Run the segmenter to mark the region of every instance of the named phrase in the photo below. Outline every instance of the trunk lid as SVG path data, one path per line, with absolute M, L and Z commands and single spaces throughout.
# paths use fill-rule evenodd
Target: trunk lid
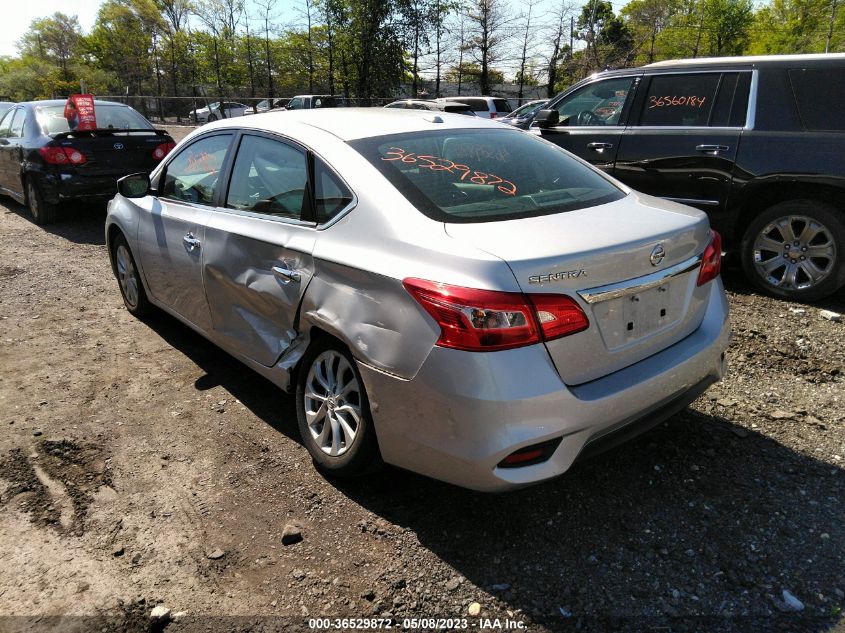
M 695 286 L 699 268 L 694 259 L 702 253 L 710 238 L 707 216 L 698 210 L 633 192 L 622 200 L 600 206 L 551 215 L 509 221 L 446 225 L 447 235 L 506 260 L 524 293 L 566 294 L 578 301 L 591 322 L 588 330 L 545 343 L 562 380 L 570 386 L 588 382 L 628 366 L 662 350 L 692 333 L 702 322 L 709 288 Z M 652 255 L 659 245 L 664 256 L 654 265 Z
M 53 135 L 53 143 L 57 146 L 76 149 L 85 155 L 86 161 L 83 165 L 75 166 L 78 174 L 89 176 L 120 176 L 139 171 L 151 171 L 160 161 L 153 158 L 153 153 L 158 145 L 173 141 L 165 131 L 149 129 L 136 131 L 114 130 L 104 130 L 68 132 Z

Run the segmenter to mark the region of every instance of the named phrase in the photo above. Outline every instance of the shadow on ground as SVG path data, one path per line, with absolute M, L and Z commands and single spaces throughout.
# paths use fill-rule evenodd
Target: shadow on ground
M 616 630 L 827 631 L 837 626 L 845 583 L 845 471 L 796 451 L 726 420 L 688 409 L 637 440 L 576 466 L 564 476 L 542 485 L 502 495 L 478 494 L 392 468 L 389 476 L 331 482 L 341 493 L 390 522 L 413 531 L 421 544 L 475 585 L 493 593 L 505 609 L 518 609 L 552 629 Z M 197 383 L 198 390 L 222 385 L 257 416 L 284 435 L 298 442 L 294 400 L 173 319 L 159 313 L 148 320 L 149 326 L 207 372 Z M 800 613 L 788 613 L 783 602 L 783 589 L 798 597 L 805 606 Z
M 105 245 L 104 231 L 106 212 L 106 206 L 105 202 L 97 203 L 72 202 L 61 206 L 56 223 L 40 226 L 34 223 L 28 208 L 8 198 L 4 198 L 2 202 L 8 213 L 17 214 L 32 224 L 33 229 L 46 231 L 74 243 L 82 244 Z

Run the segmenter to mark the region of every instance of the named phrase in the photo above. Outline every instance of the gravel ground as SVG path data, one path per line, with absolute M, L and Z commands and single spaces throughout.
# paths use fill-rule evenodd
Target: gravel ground
M 755 296 L 733 270 L 726 270 L 734 330 L 727 377 L 685 411 L 643 437 L 575 467 L 558 480 L 515 493 L 484 496 L 393 469 L 373 477 L 341 483 L 319 477 L 297 437 L 293 400 L 173 319 L 158 313 L 142 323 L 124 311 L 103 244 L 103 209 L 73 208 L 64 220 L 46 230 L 31 224 L 23 207 L 4 199 L 0 211 L 0 421 L 7 429 L 0 437 L 0 610 L 0 630 L 278 630 L 307 628 L 307 617 L 466 618 L 469 630 L 510 620 L 532 630 L 845 631 L 840 607 L 845 603 L 845 389 L 845 325 L 820 318 L 820 308 L 845 312 L 845 292 L 819 306 L 806 306 Z M 155 606 L 170 608 L 171 622 L 149 620 Z M 285 526 L 303 540 L 283 545 Z

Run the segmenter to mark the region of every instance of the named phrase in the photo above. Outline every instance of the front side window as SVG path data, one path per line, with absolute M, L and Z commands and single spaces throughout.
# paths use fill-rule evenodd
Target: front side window
M 160 196 L 168 199 L 205 205 L 212 205 L 219 183 L 219 175 L 232 138 L 232 134 L 222 134 L 201 139 L 193 143 L 179 153 L 166 167 L 165 177 Z
M 270 138 L 249 135 L 243 137 L 235 160 L 225 207 L 277 217 L 299 219 L 307 199 L 305 194 L 308 181 L 308 173 L 305 153 L 294 147 Z
M 561 149 L 534 136 L 515 130 L 444 129 L 363 139 L 349 143 L 383 174 L 414 206 L 430 218 L 445 222 L 486 222 L 552 214 L 600 205 L 623 198 L 625 194 L 599 172 L 577 160 Z
M 623 77 L 604 80 L 589 84 L 568 95 L 554 106 L 558 113 L 561 121 L 568 119 L 568 126 L 615 126 L 619 125 L 624 106 L 633 85 L 634 77 Z
M 303 107 L 303 103 L 301 98 L 294 98 L 288 103 L 287 108 L 292 110 L 295 109 L 300 109 Z
M 640 125 L 645 126 L 700 127 L 709 126 L 721 75 L 721 73 L 684 73 L 675 75 L 659 75 L 652 77 L 645 99 Z
M 23 131 L 26 114 L 25 110 L 19 108 L 15 112 L 15 116 L 10 131 L 10 137 L 15 138 L 19 138 L 23 137 Z

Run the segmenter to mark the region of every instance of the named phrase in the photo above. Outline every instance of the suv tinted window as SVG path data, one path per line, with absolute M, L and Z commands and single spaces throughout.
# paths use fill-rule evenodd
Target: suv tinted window
M 601 174 L 576 160 L 566 152 L 532 135 L 516 130 L 499 130 L 445 129 L 361 139 L 349 143 L 368 160 L 418 209 L 430 218 L 443 222 L 470 223 L 497 221 L 545 215 L 595 206 L 623 198 L 625 194 Z
M 845 83 L 845 68 L 833 68 L 829 69 L 795 69 L 788 71 L 803 124 L 808 130 L 831 131 L 845 131 Z
M 505 99 L 494 99 L 493 102 L 495 106 L 497 112 L 502 113 L 508 113 L 512 111 L 512 108 L 509 102 Z
M 306 199 L 305 193 L 308 179 L 305 152 L 279 141 L 268 138 L 248 135 L 242 138 L 233 168 L 225 207 L 279 217 L 299 219 Z
M 231 140 L 232 134 L 222 134 L 201 139 L 193 143 L 180 152 L 167 166 L 161 197 L 181 201 L 207 205 L 213 204 L 214 194 L 219 185 L 218 178 Z
M 645 126 L 700 127 L 709 125 L 711 113 L 722 73 L 683 73 L 675 75 L 658 75 L 651 78 L 646 97 L 640 125 Z
M 561 120 L 568 118 L 568 126 L 612 126 L 619 125 L 622 112 L 635 78 L 631 77 L 620 77 L 594 82 L 583 87 L 568 95 L 553 107 L 557 110 Z

